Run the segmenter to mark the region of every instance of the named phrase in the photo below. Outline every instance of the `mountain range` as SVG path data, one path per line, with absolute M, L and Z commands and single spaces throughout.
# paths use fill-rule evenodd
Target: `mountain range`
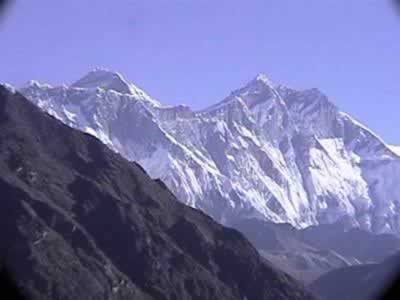
M 128 161 L 109 149 L 94 137 L 71 128 L 41 110 L 21 95 L 0 86 L 0 233 L 2 240 L 0 244 L 0 266 L 4 264 L 15 279 L 18 286 L 29 299 L 153 299 L 161 300 L 186 299 L 310 300 L 314 298 L 301 285 L 263 258 L 240 232 L 220 225 L 202 212 L 189 207 L 179 202 L 162 181 L 152 178 L 136 163 Z
M 199 111 L 194 111 L 185 105 L 165 106 L 125 79 L 121 74 L 103 69 L 95 69 L 69 86 L 52 86 L 32 81 L 19 91 L 43 110 L 70 126 L 95 136 L 113 150 L 129 160 L 138 162 L 152 178 L 160 178 L 181 202 L 204 211 L 222 224 L 231 225 L 249 219 L 278 223 L 287 223 L 299 229 L 318 225 L 338 223 L 376 233 L 400 233 L 400 158 L 398 147 L 386 144 L 379 136 L 346 113 L 339 110 L 323 93 L 316 89 L 297 90 L 273 83 L 264 75 L 259 75 L 241 88 L 234 91 L 221 102 Z

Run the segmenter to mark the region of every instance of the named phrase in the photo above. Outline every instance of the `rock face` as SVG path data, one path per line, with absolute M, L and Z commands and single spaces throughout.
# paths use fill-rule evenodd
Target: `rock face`
M 349 300 L 389 300 L 398 298 L 400 266 L 400 254 L 396 254 L 379 264 L 373 264 L 358 266 L 354 266 L 335 270 L 323 276 L 313 283 L 311 287 L 318 299 L 325 300 L 334 300 L 338 299 Z M 393 286 L 393 283 L 398 285 Z
M 254 299 L 313 299 L 301 286 L 288 276 L 277 270 L 259 255 L 253 246 L 237 231 L 223 227 L 201 212 L 180 203 L 161 181 L 151 179 L 139 165 L 124 159 L 118 154 L 110 150 L 94 137 L 70 128 L 49 115 L 45 114 L 19 94 L 15 94 L 0 86 L 0 232 L 2 239 L 0 246 L 0 259 L 4 260 L 12 273 L 31 299 Z M 85 94 L 86 90 L 76 90 Z
M 315 89 L 299 91 L 272 84 L 265 75 L 260 75 L 240 89 L 235 91 L 223 101 L 202 111 L 193 111 L 187 106 L 165 107 L 128 82 L 119 74 L 104 70 L 94 70 L 71 86 L 53 87 L 32 82 L 20 91 L 31 101 L 66 124 L 95 136 L 127 159 L 139 162 L 153 178 L 161 178 L 179 199 L 184 203 L 204 211 L 224 224 L 233 224 L 238 220 L 254 218 L 281 223 L 289 223 L 298 228 L 314 225 L 341 222 L 377 233 L 388 232 L 400 234 L 400 157 L 396 147 L 386 145 L 378 136 L 333 105 L 324 94 Z

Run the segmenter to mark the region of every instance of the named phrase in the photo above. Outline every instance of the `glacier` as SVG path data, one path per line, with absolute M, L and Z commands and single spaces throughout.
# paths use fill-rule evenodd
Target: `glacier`
M 226 226 L 241 218 L 255 218 L 280 223 L 289 223 L 298 228 L 303 228 L 313 225 L 341 222 L 377 233 L 400 233 L 400 148 L 388 145 L 375 133 L 349 115 L 341 111 L 319 89 L 297 90 L 275 84 L 265 75 L 261 74 L 220 102 L 200 111 L 195 111 L 185 105 L 165 106 L 125 79 L 121 74 L 104 69 L 95 69 L 71 85 L 53 86 L 32 81 L 18 91 L 42 109 L 68 125 L 86 132 L 96 137 L 112 149 L 128 159 L 139 163 L 154 178 L 160 178 L 183 203 L 202 210 Z

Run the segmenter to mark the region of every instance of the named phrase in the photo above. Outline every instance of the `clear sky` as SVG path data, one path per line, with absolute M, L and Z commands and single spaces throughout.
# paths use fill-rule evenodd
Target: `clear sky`
M 57 84 L 71 82 L 97 66 L 117 70 L 164 104 L 184 103 L 196 108 L 202 108 L 221 100 L 233 90 L 240 87 L 259 73 L 265 73 L 275 82 L 298 88 L 316 87 L 322 90 L 342 109 L 365 123 L 390 143 L 400 144 L 400 17 L 396 15 L 388 0 L 139 0 L 18 0 L 0 23 L 0 82 L 9 82 L 18 86 L 30 79 Z

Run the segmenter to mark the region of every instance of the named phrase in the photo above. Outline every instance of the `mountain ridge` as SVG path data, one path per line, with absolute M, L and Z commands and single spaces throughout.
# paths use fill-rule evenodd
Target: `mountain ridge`
M 260 75 L 241 88 L 237 89 L 222 101 L 203 110 L 195 111 L 186 106 L 164 106 L 145 101 L 136 95 L 124 94 L 101 88 L 95 90 L 71 87 L 55 88 L 31 86 L 21 89 L 22 93 L 35 104 L 67 124 L 96 136 L 111 148 L 130 160 L 138 161 L 153 178 L 161 178 L 182 202 L 203 210 L 222 223 L 229 224 L 240 218 L 257 218 L 280 223 L 289 223 L 299 228 L 345 220 L 350 224 L 374 232 L 400 233 L 400 221 L 398 216 L 400 193 L 395 177 L 400 173 L 400 157 L 373 132 L 350 116 L 340 111 L 326 96 L 316 89 L 299 91 L 273 84 L 266 76 Z

